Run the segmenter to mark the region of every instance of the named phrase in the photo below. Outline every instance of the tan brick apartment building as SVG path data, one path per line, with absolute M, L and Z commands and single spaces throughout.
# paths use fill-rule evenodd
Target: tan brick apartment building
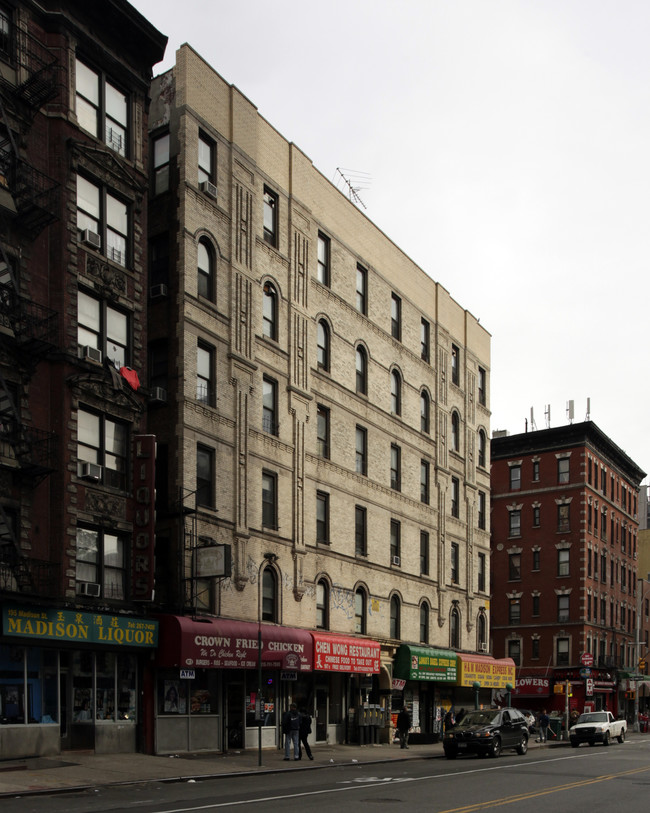
M 456 653 L 465 653 L 466 667 L 488 649 L 489 529 L 489 439 L 490 334 L 313 167 L 309 158 L 261 117 L 254 105 L 187 46 L 181 47 L 173 70 L 153 80 L 151 113 L 152 163 L 149 332 L 151 410 L 149 428 L 158 438 L 157 600 L 162 611 L 156 702 L 156 750 L 257 743 L 255 703 L 262 683 L 263 746 L 277 745 L 279 713 L 292 698 L 315 715 L 315 742 L 351 740 L 371 707 L 393 708 L 407 701 L 424 736 L 435 736 L 444 705 L 472 702 L 472 682 L 461 685 Z M 167 714 L 164 698 L 171 688 L 208 717 Z M 175 685 L 182 666 L 195 668 L 192 679 Z M 204 556 L 213 556 L 216 570 L 195 569 Z M 257 636 L 264 637 L 258 661 Z
M 521 707 L 565 709 L 565 695 L 555 694 L 553 688 L 569 681 L 572 688 L 571 707 L 581 709 L 588 706 L 630 715 L 632 705 L 629 680 L 636 670 L 638 492 L 645 473 L 591 421 L 509 436 L 494 437 L 491 442 L 492 488 L 491 630 L 494 654 L 511 656 L 517 666 L 516 703 Z

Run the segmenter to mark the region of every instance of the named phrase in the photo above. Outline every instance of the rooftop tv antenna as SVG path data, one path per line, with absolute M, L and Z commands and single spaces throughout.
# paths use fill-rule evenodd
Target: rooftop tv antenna
M 550 428 L 551 418 L 551 409 L 550 404 L 548 404 L 545 409 L 545 415 L 546 429 Z
M 588 397 L 587 400 L 587 408 L 585 420 L 588 421 L 591 419 L 590 416 L 590 397 Z
M 336 185 L 339 189 L 339 182 L 342 181 L 346 190 L 350 201 L 365 209 L 367 208 L 358 193 L 363 190 L 369 188 L 371 180 L 370 175 L 366 173 L 348 169 L 337 167 L 336 172 L 339 177 L 336 180 Z
M 570 399 L 567 403 L 567 406 L 566 411 L 569 422 L 572 423 L 574 419 L 574 401 Z
M 530 415 L 531 431 L 536 431 L 537 429 L 535 422 L 534 415 L 534 410 L 532 406 L 531 405 L 530 411 Z

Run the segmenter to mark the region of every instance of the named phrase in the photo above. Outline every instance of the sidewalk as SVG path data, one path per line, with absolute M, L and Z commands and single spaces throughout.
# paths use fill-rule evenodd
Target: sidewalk
M 319 745 L 312 748 L 314 761 L 309 761 L 304 753 L 299 765 L 296 761 L 283 762 L 284 751 L 274 749 L 262 751 L 262 765 L 258 766 L 259 756 L 257 749 L 242 751 L 230 751 L 224 754 L 198 754 L 171 756 L 153 756 L 136 753 L 103 755 L 87 751 L 65 752 L 58 756 L 0 762 L 0 796 L 20 796 L 82 790 L 109 785 L 125 785 L 146 782 L 175 782 L 252 773 L 274 773 L 282 771 L 319 769 L 346 764 L 372 764 L 406 760 L 440 758 L 444 756 L 441 743 L 422 745 L 410 745 L 408 750 L 403 750 L 397 745 Z M 568 742 L 537 744 L 532 736 L 529 742 L 529 750 L 568 745 Z

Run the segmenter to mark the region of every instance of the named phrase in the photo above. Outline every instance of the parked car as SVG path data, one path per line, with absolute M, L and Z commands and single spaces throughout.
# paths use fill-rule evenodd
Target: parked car
M 598 711 L 582 713 L 574 726 L 570 728 L 569 734 L 571 745 L 577 748 L 581 743 L 588 742 L 591 747 L 597 742 L 601 742 L 607 747 L 615 737 L 620 743 L 624 742 L 627 729 L 627 724 L 625 720 L 616 720 L 610 711 Z
M 523 755 L 528 751 L 528 728 L 526 720 L 522 713 L 513 707 L 503 709 L 490 709 L 471 711 L 466 714 L 459 723 L 445 733 L 443 741 L 445 756 L 449 759 L 455 759 L 459 754 L 472 753 L 484 756 L 499 757 L 503 748 L 511 748 Z

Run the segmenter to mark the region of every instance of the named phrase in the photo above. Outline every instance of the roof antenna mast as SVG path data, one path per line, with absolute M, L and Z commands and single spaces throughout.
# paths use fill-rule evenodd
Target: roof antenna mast
M 368 208 L 358 194 L 361 190 L 370 188 L 371 176 L 364 172 L 360 172 L 343 168 L 337 167 L 336 173 L 340 177 L 336 179 L 336 185 L 339 189 L 339 180 L 341 180 L 346 188 L 349 200 L 364 209 Z

